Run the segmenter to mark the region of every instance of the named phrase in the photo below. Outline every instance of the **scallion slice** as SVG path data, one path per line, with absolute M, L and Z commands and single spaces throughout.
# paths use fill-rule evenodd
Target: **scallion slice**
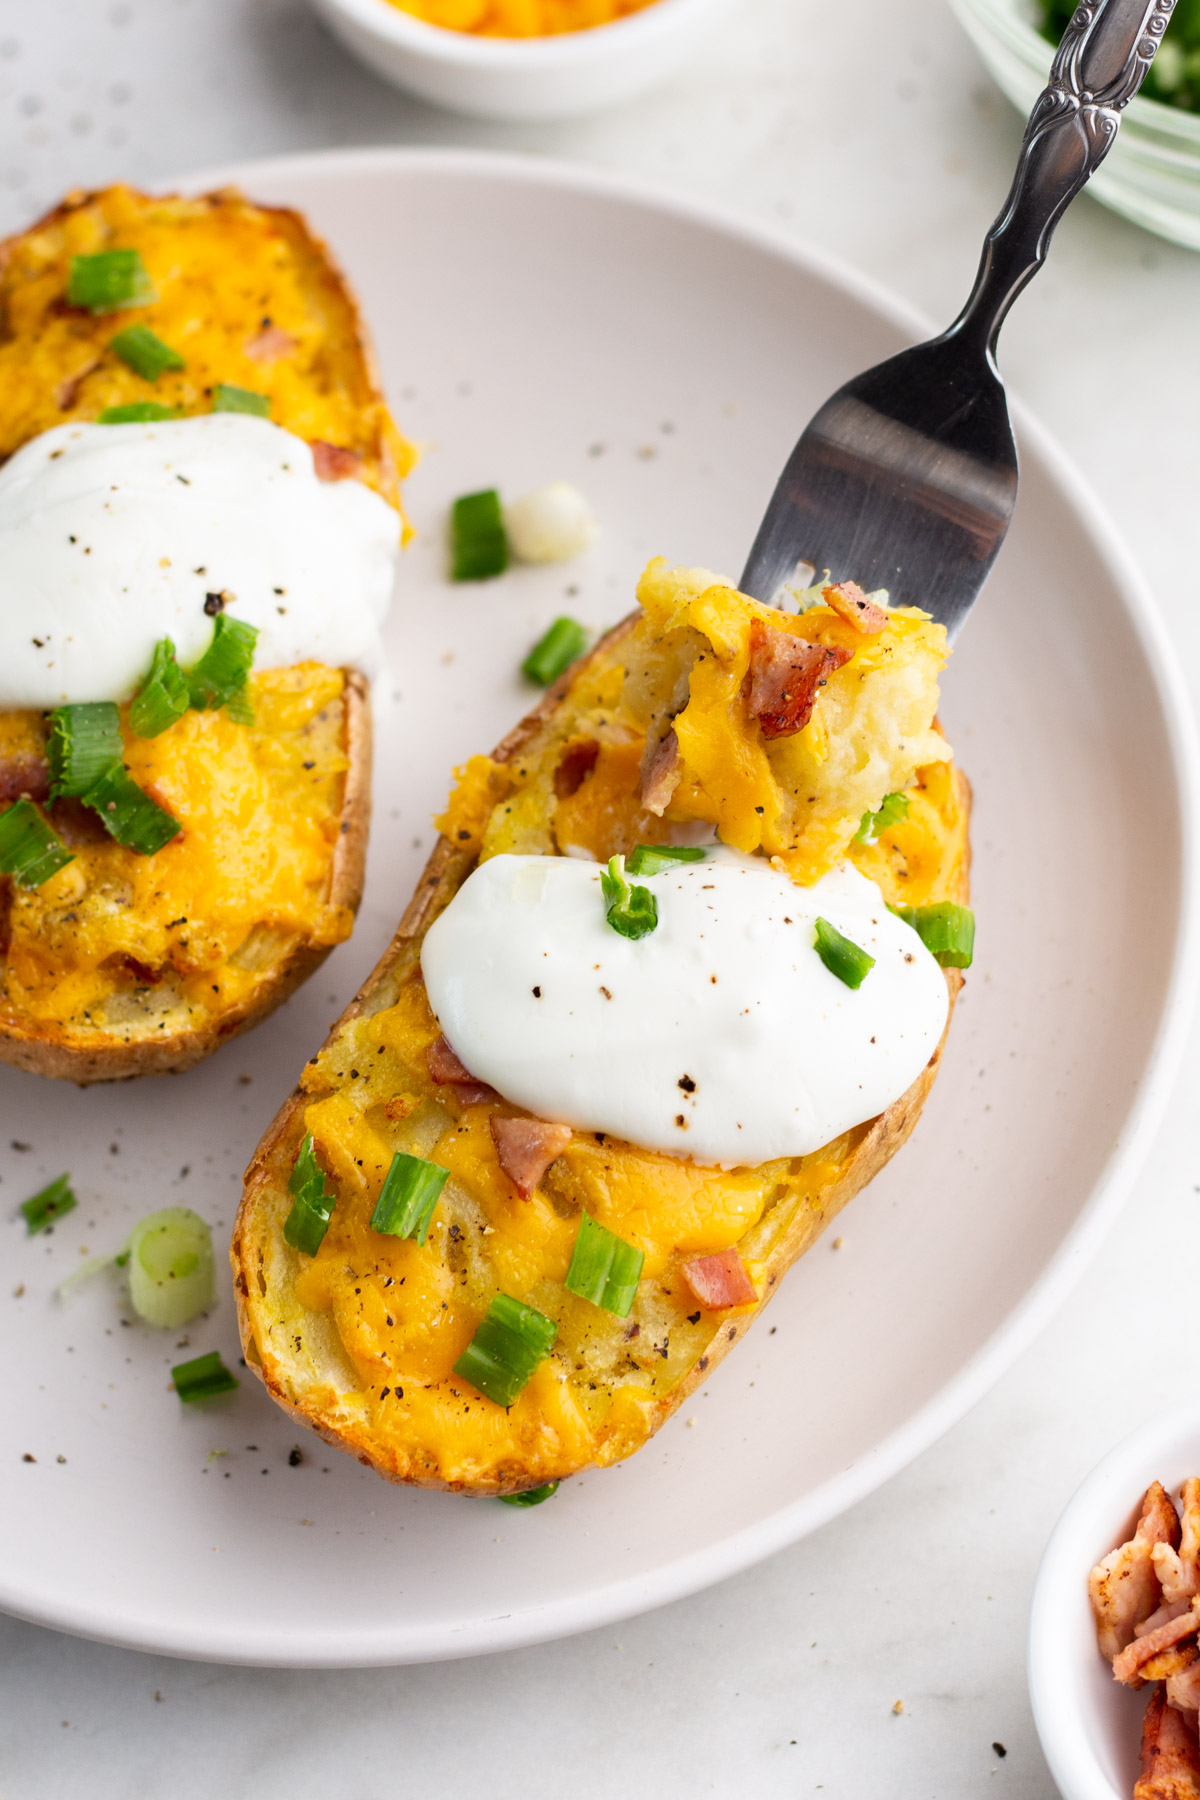
M 96 812 L 109 834 L 119 843 L 141 855 L 154 855 L 182 831 L 180 823 L 137 785 L 122 763 L 112 765 L 92 783 L 79 798 Z
M 77 1200 L 72 1188 L 69 1175 L 65 1173 L 20 1205 L 20 1212 L 25 1218 L 29 1235 L 34 1235 L 49 1229 L 57 1220 L 76 1208 Z
M 826 919 L 818 917 L 815 922 L 814 946 L 826 968 L 849 988 L 858 989 L 876 960 L 867 952 L 842 934 Z
M 448 1170 L 421 1158 L 399 1152 L 394 1155 L 370 1221 L 372 1229 L 398 1238 L 413 1239 L 421 1246 L 425 1244 L 431 1216 L 448 1177 Z
M 869 845 L 874 844 L 882 833 L 905 817 L 909 809 L 910 799 L 905 793 L 894 792 L 886 795 L 876 811 L 863 813 L 854 841 Z
M 613 1234 L 584 1210 L 564 1286 L 570 1291 L 621 1318 L 627 1317 L 633 1306 L 644 1261 L 644 1252 Z
M 217 412 L 241 413 L 267 418 L 270 414 L 270 400 L 268 396 L 230 384 L 221 383 L 214 386 L 212 394 L 212 411 Z
M 31 888 L 39 887 L 73 859 L 72 853 L 68 851 L 37 808 L 26 796 L 0 814 L 0 872 L 9 876 L 21 886 Z
M 623 856 L 614 856 L 609 862 L 607 871 L 600 876 L 607 909 L 606 915 L 609 925 L 627 939 L 637 940 L 655 931 L 658 922 L 657 901 L 649 888 L 630 885 L 625 878 Z
M 707 855 L 706 848 L 700 847 L 637 844 L 626 864 L 627 874 L 634 876 L 652 876 L 673 865 L 704 861 Z
M 499 496 L 495 488 L 459 497 L 453 504 L 451 521 L 452 579 L 457 582 L 488 579 L 502 574 L 508 565 L 509 551 Z
M 52 784 L 50 797 L 81 797 L 98 778 L 114 765 L 119 765 L 123 751 L 119 708 L 112 702 L 66 704 L 51 712 L 47 748 Z
M 151 738 L 158 736 L 186 712 L 190 704 L 188 683 L 177 662 L 174 644 L 168 636 L 156 642 L 150 669 L 130 707 L 129 718 L 131 727 L 138 737 Z
M 183 357 L 155 334 L 148 326 L 138 323 L 118 332 L 110 341 L 110 348 L 131 369 L 146 380 L 153 381 L 166 371 L 183 369 L 186 365 Z
M 208 648 L 186 676 L 192 706 L 199 710 L 226 706 L 244 686 L 251 668 L 259 629 L 222 611 L 215 619 L 213 638 Z
M 152 304 L 158 296 L 139 251 L 134 248 L 121 248 L 72 257 L 68 276 L 67 299 L 70 306 L 84 308 L 95 314 Z
M 557 1324 L 540 1312 L 505 1294 L 497 1294 L 468 1347 L 454 1364 L 454 1372 L 475 1386 L 483 1395 L 504 1408 L 511 1405 L 557 1340 Z
M 971 908 L 948 902 L 915 907 L 891 907 L 892 911 L 914 929 L 928 950 L 943 967 L 968 968 L 972 964 L 975 929 L 975 917 Z
M 309 1256 L 315 1256 L 325 1236 L 337 1198 L 315 1158 L 313 1137 L 310 1132 L 304 1139 L 289 1179 L 289 1191 L 293 1196 L 293 1203 L 284 1226 L 284 1238 L 289 1245 Z
M 142 1319 L 154 1327 L 177 1329 L 212 1305 L 216 1295 L 212 1235 L 205 1221 L 187 1208 L 170 1207 L 153 1213 L 136 1224 L 123 1250 L 132 1306 Z
M 555 620 L 522 663 L 521 668 L 527 678 L 539 685 L 549 686 L 583 653 L 587 643 L 587 634 L 583 626 L 571 618 L 563 616 Z
M 186 1403 L 202 1401 L 237 1389 L 241 1383 L 224 1364 L 219 1352 L 213 1351 L 171 1368 L 172 1380 L 180 1400 Z
M 530 1508 L 541 1504 L 553 1496 L 558 1490 L 561 1484 L 557 1479 L 518 1494 L 499 1496 L 503 1503 L 520 1508 Z
M 128 423 L 161 422 L 174 419 L 179 416 L 175 409 L 157 402 L 139 401 L 106 408 L 99 414 L 97 422 L 104 425 L 116 425 Z

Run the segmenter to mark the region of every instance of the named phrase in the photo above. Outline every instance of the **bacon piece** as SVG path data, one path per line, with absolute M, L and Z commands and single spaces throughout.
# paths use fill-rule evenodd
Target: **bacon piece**
M 1128 1647 L 1136 1637 L 1138 1621 L 1150 1617 L 1160 1604 L 1161 1592 L 1151 1553 L 1155 1544 L 1168 1543 L 1173 1549 L 1179 1542 L 1179 1522 L 1173 1505 L 1161 1483 L 1156 1482 L 1146 1491 L 1134 1537 L 1110 1553 L 1093 1569 L 1089 1577 L 1089 1593 L 1095 1613 L 1100 1651 L 1111 1660 Z
M 507 1118 L 492 1114 L 489 1123 L 501 1168 L 524 1199 L 531 1195 L 550 1165 L 567 1147 L 573 1134 L 571 1126 L 525 1117 Z
M 298 340 L 283 328 L 266 321 L 263 326 L 244 346 L 246 355 L 252 360 L 261 364 L 273 362 L 293 353 L 298 346 Z
M 83 381 L 100 365 L 101 360 L 100 356 L 94 356 L 69 376 L 65 377 L 56 387 L 54 395 L 55 403 L 60 411 L 68 411 L 74 404 Z
M 357 453 L 347 448 L 331 444 L 323 440 L 310 440 L 310 447 L 312 451 L 315 471 L 318 479 L 323 482 L 335 482 L 352 477 L 357 473 L 361 460 Z
M 1200 1708 L 1200 1658 L 1183 1672 L 1167 1678 L 1166 1691 L 1168 1702 L 1179 1711 L 1196 1713 Z
M 1134 1640 L 1113 1659 L 1113 1673 L 1116 1680 L 1129 1685 L 1139 1685 L 1146 1678 L 1141 1671 L 1162 1652 L 1172 1649 L 1200 1629 L 1200 1620 L 1193 1611 L 1189 1611 Z
M 851 651 L 811 644 L 794 634 L 755 619 L 750 623 L 749 706 L 750 716 L 757 720 L 766 739 L 777 739 L 798 733 L 811 717 L 819 689 L 831 673 L 851 659 Z
M 1170 1543 L 1156 1544 L 1152 1551 L 1154 1567 L 1162 1588 L 1163 1599 L 1166 1604 L 1188 1604 L 1200 1591 L 1200 1479 L 1191 1478 L 1183 1484 L 1181 1495 L 1182 1526 L 1177 1552 Z
M 758 1296 L 743 1262 L 735 1249 L 730 1248 L 721 1252 L 693 1259 L 683 1265 L 682 1274 L 697 1300 L 706 1308 L 716 1310 L 753 1303 Z
M 465 1066 L 449 1044 L 443 1034 L 427 1050 L 427 1067 L 434 1084 L 450 1087 L 462 1105 L 467 1106 L 478 1103 L 495 1092 L 490 1086 L 477 1080 Z
M 887 627 L 889 615 L 868 597 L 857 583 L 845 582 L 834 585 L 826 585 L 822 590 L 824 602 L 847 623 L 863 635 L 876 636 Z
M 1154 1656 L 1141 1666 L 1139 1673 L 1142 1681 L 1147 1682 L 1161 1681 L 1181 1675 L 1200 1657 L 1200 1649 L 1194 1639 L 1165 1650 Z
M 48 798 L 50 783 L 49 765 L 45 758 L 31 752 L 14 756 L 9 760 L 0 760 L 0 805 L 6 805 L 24 796 L 36 801 L 44 801 Z
M 643 767 L 640 798 L 642 806 L 651 813 L 661 817 L 679 785 L 682 777 L 682 765 L 676 733 L 672 727 L 646 759 Z
M 1195 1732 L 1183 1715 L 1169 1704 L 1163 1690 L 1157 1689 L 1151 1697 L 1144 1716 L 1141 1749 L 1142 1774 L 1134 1788 L 1134 1800 L 1200 1800 L 1200 1749 Z
M 554 781 L 556 797 L 561 800 L 572 797 L 595 767 L 601 747 L 596 739 L 579 738 L 569 742 L 555 770 Z

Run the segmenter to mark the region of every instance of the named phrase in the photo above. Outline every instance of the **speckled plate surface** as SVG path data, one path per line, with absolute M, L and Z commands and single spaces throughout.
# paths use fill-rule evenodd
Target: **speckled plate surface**
M 384 150 L 319 155 L 220 172 L 260 199 L 302 206 L 345 263 L 372 322 L 396 416 L 428 453 L 407 494 L 421 537 L 406 557 L 389 637 L 393 679 L 381 686 L 374 831 L 365 904 L 355 936 L 273 1020 L 186 1076 L 83 1091 L 0 1070 L 0 1230 L 5 1245 L 0 1337 L 7 1378 L 0 1466 L 0 1606 L 36 1621 L 127 1645 L 216 1660 L 321 1666 L 429 1660 L 535 1641 L 637 1612 L 729 1574 L 821 1524 L 887 1477 L 963 1413 L 1060 1301 L 1111 1217 L 1166 1095 L 1192 983 L 1193 839 L 1189 730 L 1160 630 L 1119 546 L 1059 454 L 1022 418 L 1023 484 L 1014 531 L 945 682 L 944 723 L 976 787 L 976 891 L 980 946 L 936 1091 L 912 1143 L 839 1222 L 844 1249 L 818 1244 L 734 1357 L 640 1456 L 611 1472 L 579 1478 L 536 1511 L 396 1489 L 296 1431 L 249 1377 L 232 1399 L 183 1410 L 167 1384 L 171 1363 L 213 1347 L 237 1357 L 230 1296 L 179 1341 L 127 1322 L 104 1276 L 63 1303 L 54 1289 L 84 1254 L 114 1249 L 146 1210 L 185 1201 L 227 1234 L 243 1165 L 299 1069 L 384 946 L 421 866 L 453 763 L 497 740 L 532 699 L 516 671 L 528 646 L 561 610 L 601 628 L 629 609 L 635 576 L 652 553 L 736 573 L 785 455 L 812 408 L 842 379 L 920 335 L 920 323 L 871 285 L 776 237 L 585 172 L 488 156 Z M 557 476 L 577 481 L 604 520 L 604 539 L 578 563 L 456 591 L 443 580 L 442 521 L 453 494 L 498 482 L 510 496 Z M 16 1204 L 64 1168 L 72 1171 L 82 1204 L 50 1237 L 26 1239 Z

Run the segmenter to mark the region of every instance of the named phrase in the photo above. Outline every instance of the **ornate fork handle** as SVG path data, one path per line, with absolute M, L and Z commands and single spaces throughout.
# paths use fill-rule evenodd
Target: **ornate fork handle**
M 1083 0 L 1069 23 L 1052 64 L 1050 79 L 1029 117 L 1010 194 L 986 239 L 975 285 L 965 308 L 945 336 L 981 337 L 990 356 L 1009 307 L 1043 262 L 1052 234 L 1064 209 L 1102 161 L 1116 137 L 1122 109 L 1138 91 L 1169 22 L 1176 0 Z

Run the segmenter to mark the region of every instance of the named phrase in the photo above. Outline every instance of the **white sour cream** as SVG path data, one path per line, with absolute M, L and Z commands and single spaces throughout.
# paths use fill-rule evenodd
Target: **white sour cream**
M 939 1044 L 949 1009 L 944 973 L 912 929 L 887 910 L 877 886 L 847 864 L 803 889 L 762 859 L 719 848 L 704 860 L 640 879 L 657 897 L 659 923 L 653 934 L 631 942 L 608 926 L 599 865 L 568 858 L 498 855 L 477 868 L 426 936 L 421 959 L 430 1002 L 448 1040 L 472 1074 L 536 1116 L 729 1168 L 808 1153 L 882 1111 L 911 1085 Z M 859 989 L 853 991 L 825 968 L 812 944 L 819 915 L 877 959 Z
M 212 638 L 213 619 L 203 611 L 207 594 L 225 592 L 229 614 L 259 627 L 255 666 L 276 668 L 311 659 L 373 673 L 380 660 L 380 629 L 392 591 L 400 528 L 397 513 L 357 479 L 320 483 L 307 443 L 268 421 L 247 415 L 220 413 L 164 423 L 58 426 L 24 445 L 0 471 L 0 708 L 43 708 L 71 702 L 126 699 L 138 688 L 159 637 L 170 636 L 184 665 L 198 658 Z

